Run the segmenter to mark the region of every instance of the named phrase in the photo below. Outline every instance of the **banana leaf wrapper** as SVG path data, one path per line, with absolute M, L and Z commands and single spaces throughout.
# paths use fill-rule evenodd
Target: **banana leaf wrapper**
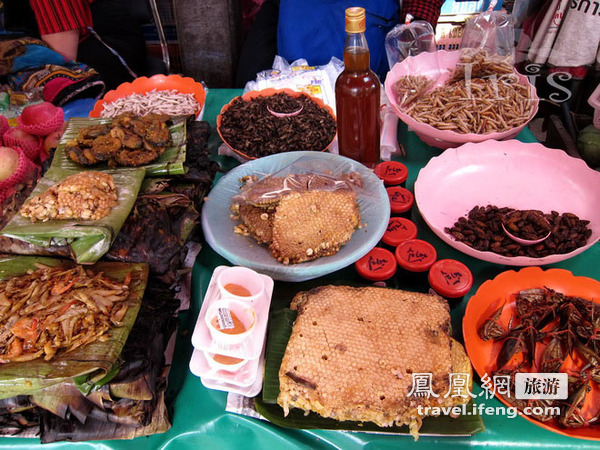
M 277 403 L 277 397 L 279 393 L 279 370 L 292 330 L 297 313 L 287 308 L 273 310 L 269 318 L 269 336 L 267 344 L 263 388 L 262 394 L 255 398 L 255 408 L 261 415 L 271 422 L 281 427 L 295 429 L 322 429 L 385 433 L 410 435 L 408 426 L 380 427 L 373 423 L 363 422 L 339 421 L 321 416 L 313 412 L 306 413 L 298 408 L 292 408 L 287 416 L 284 416 L 283 410 Z M 455 419 L 446 416 L 432 417 L 426 417 L 419 432 L 421 436 L 432 435 L 439 436 L 444 435 L 469 436 L 485 430 L 482 417 L 476 414 L 470 415 L 462 415 Z M 471 403 L 469 403 L 466 410 L 471 411 Z
M 31 395 L 44 388 L 62 383 L 70 383 L 74 378 L 81 377 L 91 383 L 101 380 L 117 365 L 123 348 L 137 317 L 148 278 L 148 266 L 144 264 L 134 264 L 114 262 L 100 262 L 89 268 L 96 272 L 101 272 L 114 279 L 123 281 L 127 275 L 131 274 L 130 295 L 126 301 L 129 307 L 123 319 L 123 326 L 111 328 L 105 335 L 108 340 L 92 342 L 69 353 L 60 353 L 48 362 L 41 358 L 25 362 L 13 362 L 0 365 L 0 399 L 21 395 Z M 54 266 L 61 264 L 72 268 L 73 262 L 37 257 L 17 256 L 0 259 L 0 279 L 5 279 L 35 269 L 38 263 Z
M 186 173 L 186 169 L 184 165 L 186 154 L 186 122 L 185 118 L 173 118 L 169 130 L 171 134 L 171 143 L 157 160 L 149 164 L 140 166 L 145 170 L 147 177 L 165 176 L 172 175 L 182 175 Z M 71 139 L 75 139 L 80 129 L 90 126 L 99 124 L 110 123 L 112 119 L 82 118 L 71 118 L 63 135 L 60 140 L 54 155 L 51 168 L 58 168 L 81 171 L 84 170 L 98 170 L 105 171 L 109 168 L 106 162 L 90 166 L 83 166 L 71 160 L 65 152 L 66 142 Z
M 18 213 L 14 215 L 1 232 L 3 235 L 39 246 L 48 248 L 52 246 L 68 246 L 76 262 L 82 264 L 91 264 L 100 259 L 109 249 L 134 205 L 139 190 L 145 174 L 144 169 L 116 169 L 105 171 L 113 176 L 117 189 L 118 203 L 107 216 L 99 220 L 92 221 L 74 220 L 50 220 L 46 222 L 37 222 L 33 223 Z M 71 175 L 81 172 L 81 169 L 71 170 L 56 168 L 51 168 L 39 182 L 29 198 L 43 193 L 51 187 Z

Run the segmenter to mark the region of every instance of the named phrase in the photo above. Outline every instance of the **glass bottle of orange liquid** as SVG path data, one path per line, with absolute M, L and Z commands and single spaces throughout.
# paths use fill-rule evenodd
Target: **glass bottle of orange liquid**
M 377 76 L 370 68 L 370 53 L 365 35 L 366 23 L 365 9 L 360 7 L 352 7 L 345 10 L 345 28 L 347 33 L 344 50 L 344 69 L 337 79 L 335 87 L 339 151 L 341 155 L 354 159 L 364 164 L 368 167 L 373 167 L 378 163 L 380 154 L 380 82 Z

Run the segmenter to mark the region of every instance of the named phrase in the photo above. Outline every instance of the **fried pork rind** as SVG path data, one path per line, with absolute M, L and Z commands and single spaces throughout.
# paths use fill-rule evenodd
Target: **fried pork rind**
M 71 269 L 43 267 L 0 283 L 0 362 L 29 361 L 43 356 L 46 361 L 51 360 L 58 351 L 69 352 L 96 340 L 101 340 L 111 326 L 120 326 L 129 306 L 125 301 L 129 295 L 129 287 L 127 282 L 117 282 L 99 273 L 95 273 L 80 266 Z
M 280 392 L 278 400 L 286 415 L 292 407 L 298 408 L 341 421 L 373 422 L 382 427 L 407 424 L 416 438 L 424 415 L 419 413 L 418 406 L 455 406 L 466 402 L 470 399 L 466 391 L 458 392 L 464 396 L 446 395 L 450 389 L 449 374 L 454 373 L 467 373 L 471 378 L 471 367 L 463 348 L 450 337 L 450 316 L 447 302 L 438 296 L 376 287 L 355 288 L 344 286 L 325 286 L 296 294 L 291 307 L 299 312 L 279 370 Z M 431 388 L 434 393 L 431 397 L 410 395 L 414 379 L 413 374 L 431 374 Z
M 108 215 L 113 207 L 118 204 L 117 190 L 112 176 L 102 172 L 89 171 L 71 175 L 53 186 L 43 193 L 26 201 L 19 213 L 33 222 L 40 221 L 44 222 L 55 219 L 66 219 L 99 220 Z
M 350 239 L 356 228 L 361 227 L 360 212 L 355 189 L 362 187 L 362 180 L 359 174 L 353 172 L 336 176 L 312 173 L 304 174 L 290 174 L 283 176 L 269 176 L 259 181 L 256 177 L 245 178 L 240 194 L 235 196 L 230 209 L 241 223 L 234 228 L 235 233 L 251 236 L 260 243 L 268 245 L 273 257 L 284 264 L 294 264 L 313 260 L 323 256 L 335 255 Z

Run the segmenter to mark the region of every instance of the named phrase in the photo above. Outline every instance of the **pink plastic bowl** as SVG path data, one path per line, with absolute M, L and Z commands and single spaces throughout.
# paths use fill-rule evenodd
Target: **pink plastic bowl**
M 434 86 L 438 87 L 444 84 L 451 74 L 460 59 L 460 51 L 438 51 L 433 53 L 422 53 L 416 56 L 412 56 L 395 65 L 386 77 L 385 86 L 385 91 L 390 105 L 398 117 L 405 123 L 427 144 L 442 149 L 457 147 L 463 144 L 480 142 L 491 139 L 500 141 L 515 137 L 537 113 L 539 101 L 535 89 L 529 82 L 526 76 L 518 74 L 520 83 L 530 87 L 531 97 L 534 103 L 530 116 L 526 122 L 519 126 L 503 132 L 494 132 L 485 134 L 467 133 L 459 133 L 448 130 L 440 130 L 430 125 L 418 122 L 409 115 L 401 111 L 397 103 L 394 86 L 401 77 L 409 75 L 423 75 L 437 80 Z
M 37 104 L 31 105 L 24 108 L 17 120 L 19 127 L 30 134 L 40 136 L 45 136 L 61 128 L 64 121 L 64 113 L 63 109 L 48 102 L 43 102 Z

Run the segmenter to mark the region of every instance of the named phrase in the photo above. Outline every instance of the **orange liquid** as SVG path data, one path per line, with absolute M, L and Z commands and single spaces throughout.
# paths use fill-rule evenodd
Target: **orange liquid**
M 344 55 L 345 68 L 336 81 L 336 102 L 339 150 L 341 155 L 351 158 L 364 164 L 369 167 L 373 167 L 378 163 L 380 155 L 380 83 L 377 77 L 369 68 L 369 52 L 364 49 L 352 48 L 345 50 Z
M 252 295 L 250 291 L 246 288 L 240 285 L 232 283 L 229 283 L 224 286 L 225 290 L 232 294 L 236 296 L 246 297 L 250 297 Z
M 212 318 L 211 322 L 214 327 L 222 332 L 226 334 L 239 334 L 245 332 L 246 328 L 239 318 L 231 311 L 230 312 L 233 324 L 233 328 L 221 329 L 219 326 L 219 322 L 216 316 Z
M 244 360 L 242 359 L 228 356 L 219 354 L 214 354 L 212 357 L 215 361 L 221 364 L 231 365 L 236 364 Z

